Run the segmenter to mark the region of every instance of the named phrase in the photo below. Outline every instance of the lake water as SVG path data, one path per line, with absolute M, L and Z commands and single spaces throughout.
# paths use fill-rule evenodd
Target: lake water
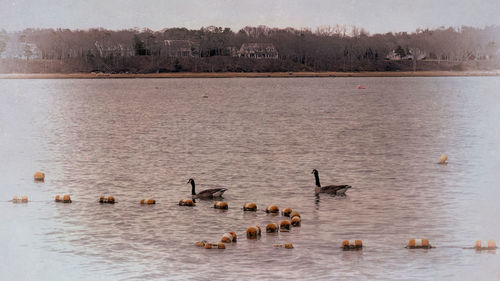
M 475 240 L 500 240 L 500 77 L 456 77 L 452 78 L 370 78 L 200 79 L 32 80 L 0 80 L 0 280 L 166 280 L 173 279 L 214 280 L 296 279 L 305 280 L 500 280 L 500 250 L 478 252 L 462 247 L 471 247 Z M 292 208 L 302 215 L 302 226 L 285 233 L 263 235 L 258 241 L 247 240 L 243 234 L 248 226 L 279 222 L 283 217 L 268 215 L 262 211 L 269 204 Z M 185 183 L 193 177 L 199 189 L 225 187 L 229 210 L 222 212 L 212 208 L 212 201 L 201 201 L 193 208 L 177 206 L 179 200 L 190 196 L 190 186 Z M 318 169 L 322 184 L 351 184 L 347 197 L 314 196 L 313 168 Z M 208 250 L 194 246 L 195 241 L 205 240 L 217 242 L 226 231 L 234 231 L 240 235 L 239 241 L 222 250 Z M 409 238 L 428 238 L 435 249 L 409 251 L 405 246 Z M 364 244 L 363 251 L 341 251 L 340 244 L 345 239 L 362 239 Z M 96 201 L 103 194 L 116 196 L 116 205 L 101 205 Z M 23 205 L 7 202 L 15 195 L 27 195 L 32 202 Z M 53 203 L 56 194 L 71 194 L 73 204 Z M 47 174 L 45 183 L 34 183 L 32 174 L 39 169 Z M 256 202 L 260 211 L 243 213 L 243 202 Z M 154 197 L 158 202 L 153 206 L 140 206 L 139 199 Z M 293 242 L 294 250 L 275 248 L 271 244 Z M 449 165 L 435 164 L 443 152 L 449 156 Z M 366 90 L 356 90 L 358 84 L 366 85 Z

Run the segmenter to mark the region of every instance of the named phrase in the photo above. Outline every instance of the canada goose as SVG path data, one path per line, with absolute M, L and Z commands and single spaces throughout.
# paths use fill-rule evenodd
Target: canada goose
M 196 195 L 195 188 L 195 182 L 193 178 L 189 179 L 187 183 L 191 183 L 192 189 L 192 197 L 193 199 L 200 198 L 200 199 L 207 198 L 211 198 L 222 197 L 223 193 L 227 190 L 226 188 L 222 188 L 208 189 L 202 191 L 197 194 Z
M 315 185 L 316 183 L 315 192 L 316 194 L 321 193 L 325 193 L 333 195 L 338 195 L 345 196 L 345 192 L 352 186 L 348 185 L 332 185 L 321 187 L 321 186 L 317 169 L 313 169 L 312 174 L 314 174 L 315 178 Z

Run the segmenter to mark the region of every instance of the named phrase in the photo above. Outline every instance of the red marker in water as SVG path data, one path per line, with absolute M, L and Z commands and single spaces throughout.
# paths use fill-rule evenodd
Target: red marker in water
M 357 85 L 357 89 L 365 89 L 367 88 L 360 85 Z

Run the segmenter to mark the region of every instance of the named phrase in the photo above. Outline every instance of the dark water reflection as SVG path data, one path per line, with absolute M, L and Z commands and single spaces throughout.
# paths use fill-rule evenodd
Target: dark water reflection
M 339 279 L 372 280 L 500 279 L 499 255 L 460 249 L 478 239 L 500 241 L 499 208 L 500 160 L 500 79 L 495 77 L 473 78 L 214 79 L 82 80 L 0 80 L 0 199 L 7 201 L 14 195 L 28 194 L 32 202 L 26 205 L 0 203 L 2 223 L 0 229 L 0 273 L 9 280 L 39 280 L 212 279 Z M 240 209 L 245 201 L 255 201 L 261 209 L 270 204 L 293 208 L 301 213 L 304 223 L 290 232 L 264 236 L 258 241 L 248 241 L 244 238 L 224 251 L 198 249 L 192 243 L 203 239 L 217 241 L 226 230 L 243 234 L 247 226 L 280 221 L 281 217 L 258 213 L 243 213 Z M 191 187 L 185 183 L 189 177 L 195 178 L 199 189 L 225 186 L 229 211 L 213 210 L 211 201 L 200 201 L 195 208 L 178 207 L 178 200 L 189 195 Z M 322 184 L 345 183 L 354 186 L 345 198 L 314 195 L 312 168 L 319 169 Z M 405 241 L 413 237 L 426 237 L 438 248 L 427 251 L 404 250 Z M 363 251 L 344 252 L 338 247 L 343 239 L 362 239 L 366 246 Z M 74 203 L 69 205 L 50 202 L 55 194 L 71 193 Z M 113 205 L 95 204 L 100 194 L 113 194 L 120 203 Z M 45 171 L 48 179 L 42 184 L 32 183 L 32 173 L 37 170 Z M 154 206 L 139 206 L 139 199 L 153 197 L 159 202 Z M 444 166 L 434 164 L 443 152 L 449 155 L 450 165 Z M 271 244 L 293 242 L 294 250 L 274 249 Z M 357 84 L 367 85 L 368 90 L 355 90 Z

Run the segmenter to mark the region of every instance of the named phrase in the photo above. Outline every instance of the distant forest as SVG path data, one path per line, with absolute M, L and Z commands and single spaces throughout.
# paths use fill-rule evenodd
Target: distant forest
M 159 31 L 144 29 L 134 29 L 114 31 L 100 28 L 87 30 L 49 29 L 28 29 L 16 32 L 0 31 L 0 73 L 62 73 L 85 72 L 126 73 L 192 72 L 249 72 L 334 71 L 352 72 L 363 71 L 438 70 L 483 70 L 500 69 L 500 26 L 480 28 L 466 27 L 417 30 L 411 33 L 403 32 L 370 35 L 361 28 L 336 25 L 314 29 L 272 28 L 264 26 L 246 27 L 238 31 L 212 26 L 194 30 L 183 28 L 170 28 Z

